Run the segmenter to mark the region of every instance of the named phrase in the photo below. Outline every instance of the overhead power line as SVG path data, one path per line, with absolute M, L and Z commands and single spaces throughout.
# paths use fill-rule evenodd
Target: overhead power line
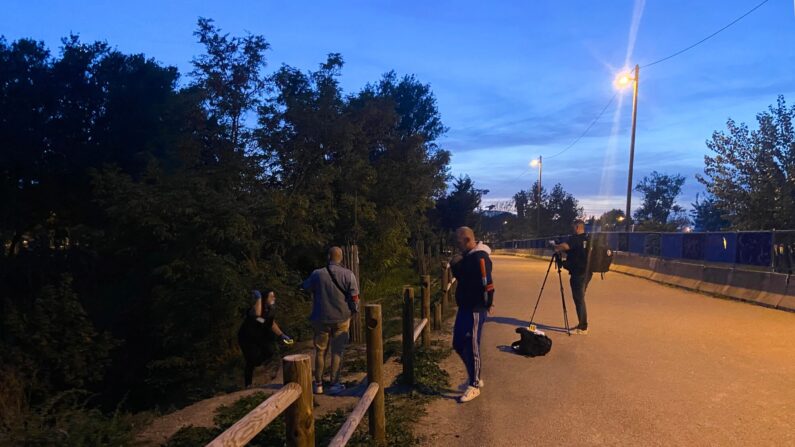
M 712 38 L 740 21 L 771 0 L 764 0 L 746 12 L 723 27 L 693 44 L 665 57 L 644 65 L 640 68 L 647 68 L 668 60 L 686 52 L 694 48 Z M 580 141 L 591 129 L 601 117 L 616 98 L 617 94 L 612 97 L 601 111 L 585 130 L 584 132 L 577 137 L 574 141 L 561 151 L 553 155 L 545 157 L 547 159 L 555 157 L 564 153 L 570 149 Z
M 742 20 L 768 2 L 770 0 L 765 0 L 725 26 L 716 31 L 695 43 L 668 56 L 662 58 L 650 63 L 641 66 L 641 68 L 647 68 L 677 56 L 703 43 Z
M 566 152 L 580 141 L 591 129 L 598 121 L 603 115 L 616 98 L 619 93 L 615 93 L 605 105 L 599 113 L 591 122 L 587 128 L 571 143 L 565 148 L 559 152 L 550 156 L 544 157 L 546 159 L 552 158 L 562 154 Z

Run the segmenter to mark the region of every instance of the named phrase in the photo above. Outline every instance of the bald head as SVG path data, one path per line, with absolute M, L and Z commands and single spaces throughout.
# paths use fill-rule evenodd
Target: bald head
M 473 249 L 476 245 L 475 235 L 473 230 L 470 228 L 465 226 L 461 226 L 456 231 L 456 240 L 458 247 L 461 251 L 465 251 Z
M 339 263 L 341 263 L 343 259 L 343 252 L 341 248 L 336 246 L 332 246 L 329 250 L 328 253 L 328 257 L 329 261 Z

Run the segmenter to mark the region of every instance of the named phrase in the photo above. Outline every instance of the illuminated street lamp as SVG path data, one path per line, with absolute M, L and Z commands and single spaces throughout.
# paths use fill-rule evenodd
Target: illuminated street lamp
M 625 220 L 625 217 L 620 215 L 616 217 L 617 224 L 614 224 L 614 232 L 616 227 L 616 226 Z
M 533 159 L 530 163 L 530 167 L 538 167 L 538 174 L 537 197 L 537 235 L 540 235 L 540 220 L 541 192 L 542 170 L 542 156 L 539 155 L 538 159 Z
M 623 89 L 633 85 L 633 103 L 632 122 L 630 152 L 626 208 L 626 231 L 629 232 L 631 205 L 631 199 L 633 170 L 637 111 L 639 72 L 639 67 L 637 64 L 634 69 L 634 75 L 630 73 L 623 73 L 618 75 L 613 83 L 617 89 Z

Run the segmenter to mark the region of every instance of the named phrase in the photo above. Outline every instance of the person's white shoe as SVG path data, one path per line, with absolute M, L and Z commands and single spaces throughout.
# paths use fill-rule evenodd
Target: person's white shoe
M 469 386 L 464 393 L 459 399 L 459 402 L 464 403 L 470 401 L 474 399 L 480 395 L 480 389 L 476 387 Z
M 461 383 L 458 387 L 458 390 L 463 391 L 465 391 L 471 384 L 469 381 Z M 483 388 L 484 386 L 484 381 L 483 379 L 479 379 L 478 386 L 478 388 Z
M 324 392 L 322 383 L 315 383 L 314 386 L 314 394 L 323 394 Z

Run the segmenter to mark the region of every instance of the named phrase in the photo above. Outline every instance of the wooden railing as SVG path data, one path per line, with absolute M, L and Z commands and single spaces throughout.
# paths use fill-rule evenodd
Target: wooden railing
M 283 373 L 285 385 L 277 392 L 209 443 L 209 447 L 237 447 L 245 445 L 280 414 L 285 413 L 287 444 L 291 446 L 315 446 L 314 433 L 313 404 L 311 369 L 311 357 L 305 354 L 287 355 L 283 360 Z
M 287 446 L 314 447 L 315 443 L 311 365 L 311 357 L 306 354 L 288 355 L 283 358 L 283 373 L 285 385 L 279 390 L 208 444 L 211 447 L 243 447 L 271 422 L 283 412 L 285 416 Z M 367 369 L 368 387 L 351 414 L 331 442 L 329 446 L 340 447 L 345 446 L 361 421 L 365 412 L 369 410 L 369 433 L 375 444 L 384 445 L 386 441 L 383 367 L 382 313 L 380 305 L 366 305 L 365 310 Z
M 430 347 L 430 332 L 428 315 L 427 310 L 430 306 L 430 298 L 429 283 L 424 282 L 427 276 L 423 276 L 422 313 L 422 319 L 415 327 L 414 322 L 414 289 L 409 286 L 404 286 L 403 293 L 403 311 L 402 352 L 401 359 L 403 367 L 403 381 L 407 384 L 412 385 L 415 383 L 414 376 L 414 350 L 417 339 L 421 336 L 423 337 L 423 346 Z

